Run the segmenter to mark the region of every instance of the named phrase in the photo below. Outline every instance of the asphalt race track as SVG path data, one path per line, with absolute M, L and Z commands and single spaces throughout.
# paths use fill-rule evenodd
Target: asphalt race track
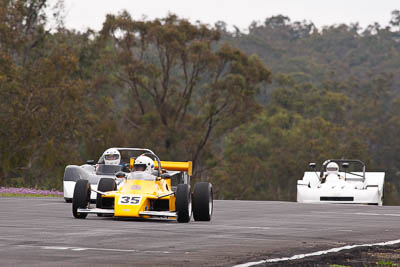
M 73 219 L 71 205 L 66 203 L 60 198 L 16 198 L 0 197 L 0 266 L 107 266 L 114 265 L 137 266 L 230 266 L 241 263 L 273 258 L 285 257 L 348 245 L 370 243 L 400 239 L 400 207 L 385 206 L 381 207 L 375 206 L 302 204 L 286 202 L 252 201 L 215 201 L 213 218 L 211 222 L 192 222 L 185 224 L 163 220 L 119 220 L 89 215 L 87 219 Z

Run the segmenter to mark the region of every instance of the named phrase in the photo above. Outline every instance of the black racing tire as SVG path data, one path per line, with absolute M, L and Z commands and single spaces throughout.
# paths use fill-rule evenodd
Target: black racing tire
M 176 193 L 175 194 L 176 197 L 175 204 L 177 215 L 177 221 L 181 223 L 187 223 L 190 221 L 192 210 L 191 196 L 190 187 L 188 184 L 178 184 Z
M 102 192 L 113 191 L 117 189 L 117 186 L 115 180 L 111 178 L 101 178 L 98 184 L 98 186 L 97 190 Z M 101 194 L 97 193 L 96 200 L 96 208 L 112 208 L 114 204 L 114 199 L 112 198 L 103 199 Z M 111 217 L 113 216 L 109 214 L 105 214 L 99 213 L 96 215 L 99 217 Z
M 87 213 L 80 213 L 78 212 L 78 208 L 84 208 L 88 207 L 90 199 L 90 192 L 91 194 L 90 185 L 88 181 L 89 180 L 78 180 L 75 185 L 73 197 L 72 202 L 72 208 L 73 216 L 76 218 L 83 219 L 87 217 Z
M 195 221 L 210 221 L 212 216 L 213 210 L 213 197 L 212 184 L 207 182 L 199 182 L 195 184 L 193 192 L 193 216 Z
M 68 203 L 72 203 L 72 198 L 64 198 L 65 202 Z
M 98 184 L 98 186 L 97 190 L 103 192 L 113 191 L 117 189 L 117 186 L 115 180 L 112 178 L 101 178 Z M 103 199 L 101 194 L 97 193 L 96 202 L 96 208 L 107 208 L 113 203 L 107 203 L 105 202 L 109 202 L 114 199 Z

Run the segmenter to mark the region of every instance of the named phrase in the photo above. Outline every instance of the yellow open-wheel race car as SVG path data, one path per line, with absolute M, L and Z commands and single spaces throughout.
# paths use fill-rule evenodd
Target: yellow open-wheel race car
M 183 162 L 161 161 L 151 150 L 138 148 L 134 148 L 130 150 L 138 151 L 142 155 L 130 158 L 130 168 L 131 172 L 118 172 L 115 177 L 120 181 L 122 177 L 124 181 L 119 184 L 117 189 L 116 179 L 110 178 L 101 178 L 96 189 L 92 189 L 88 180 L 78 180 L 75 185 L 72 203 L 73 217 L 82 219 L 86 218 L 88 214 L 96 214 L 99 216 L 106 216 L 140 218 L 155 218 L 175 219 L 179 222 L 189 222 L 193 213 L 194 220 L 199 221 L 210 221 L 212 216 L 213 208 L 213 204 L 212 185 L 207 182 L 199 182 L 195 184 L 192 193 L 190 185 L 190 177 L 192 173 L 192 162 Z M 96 207 L 91 207 L 90 200 L 90 195 L 92 191 L 97 192 Z

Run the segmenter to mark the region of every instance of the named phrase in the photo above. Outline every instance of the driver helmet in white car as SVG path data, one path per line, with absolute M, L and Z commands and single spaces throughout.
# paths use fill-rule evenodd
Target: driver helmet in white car
M 151 158 L 147 156 L 141 155 L 135 159 L 134 166 L 135 171 L 143 171 L 147 172 L 151 174 L 154 170 L 154 162 Z
M 330 162 L 326 167 L 326 169 L 327 175 L 334 174 L 339 175 L 339 166 L 338 164 L 334 162 Z
M 120 153 L 117 149 L 113 148 L 110 148 L 105 151 L 103 155 L 104 159 L 104 163 L 107 165 L 119 165 L 120 163 L 120 157 L 121 159 Z

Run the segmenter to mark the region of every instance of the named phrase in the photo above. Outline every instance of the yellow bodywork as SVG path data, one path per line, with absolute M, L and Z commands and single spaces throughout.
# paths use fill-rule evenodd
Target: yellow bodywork
M 126 178 L 119 190 L 107 192 L 101 197 L 106 198 L 114 198 L 114 216 L 119 217 L 149 217 L 147 216 L 140 215 L 140 212 L 152 211 L 152 204 L 154 205 L 154 200 L 162 200 L 169 203 L 168 211 L 175 211 L 175 196 L 171 188 L 171 180 L 158 177 L 153 180 L 144 180 L 128 179 Z M 175 162 L 161 161 L 161 167 L 166 170 L 187 172 L 190 176 L 192 169 L 192 162 Z M 158 169 L 158 164 L 156 164 L 155 169 Z M 131 159 L 132 167 L 133 164 Z

